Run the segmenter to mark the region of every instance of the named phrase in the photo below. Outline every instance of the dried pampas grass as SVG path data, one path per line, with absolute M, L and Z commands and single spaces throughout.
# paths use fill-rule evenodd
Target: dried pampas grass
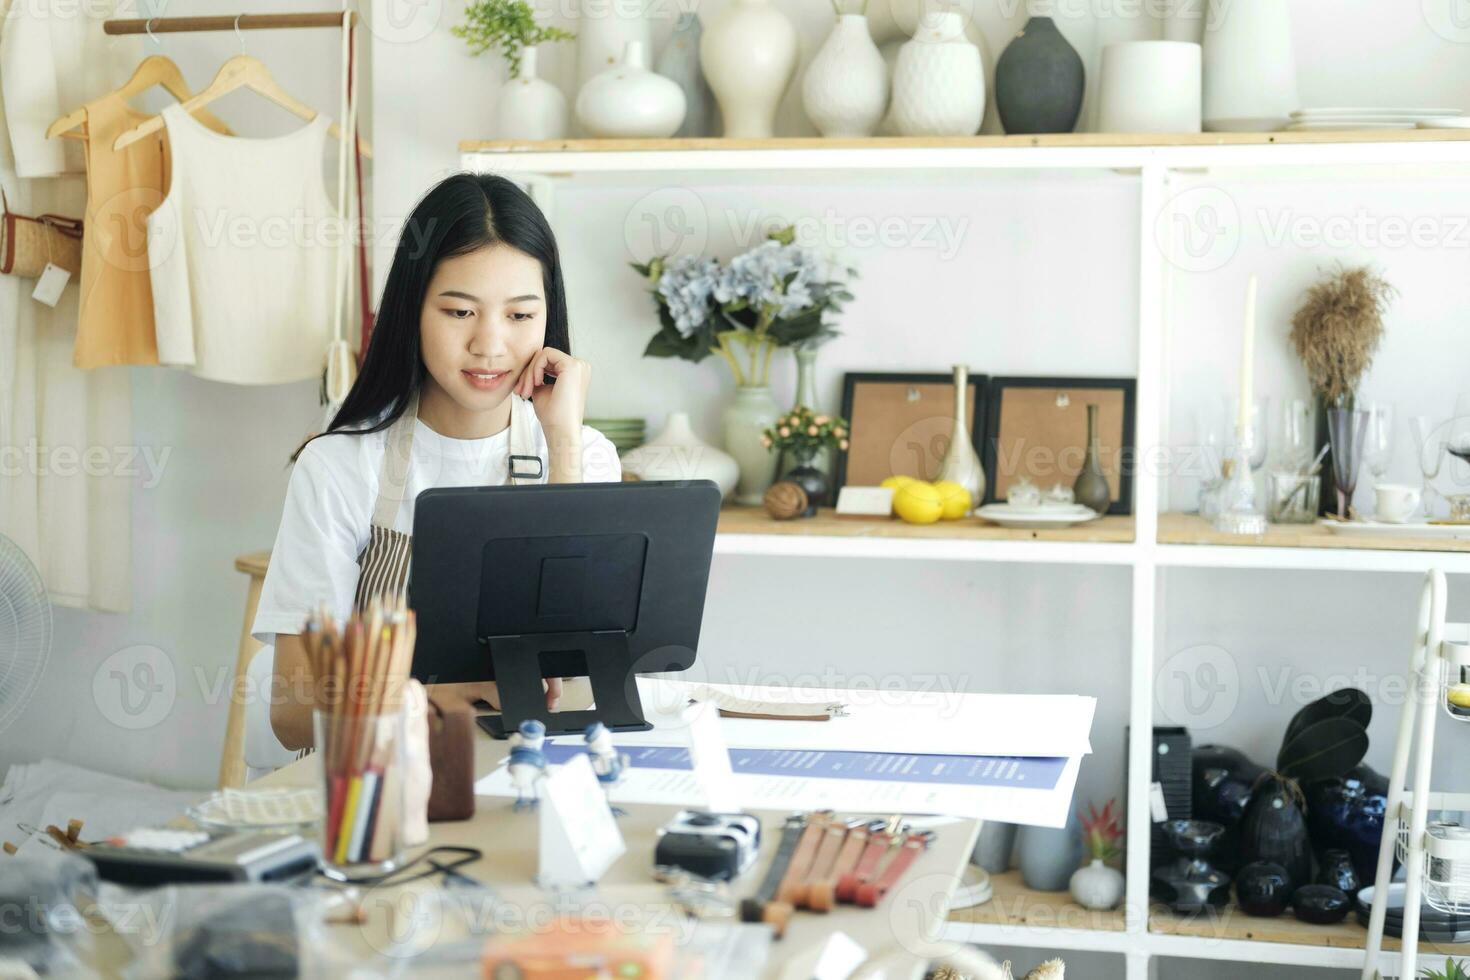
M 1348 269 L 1339 267 L 1337 273 L 1309 288 L 1305 302 L 1293 317 L 1290 339 L 1308 374 L 1312 389 L 1330 404 L 1353 395 L 1379 347 L 1384 331 L 1383 317 L 1390 299 L 1397 294 L 1395 288 L 1367 267 Z

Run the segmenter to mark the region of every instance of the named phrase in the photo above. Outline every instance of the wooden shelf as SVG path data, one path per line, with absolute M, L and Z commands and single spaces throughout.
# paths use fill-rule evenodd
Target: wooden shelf
M 1128 543 L 1134 541 L 1134 520 L 1130 517 L 1105 517 L 1088 524 L 1067 528 L 1040 530 L 1020 530 L 1003 528 L 977 518 L 970 518 L 927 525 L 912 525 L 896 519 L 838 517 L 831 508 L 822 508 L 815 517 L 780 521 L 771 518 L 760 506 L 728 506 L 720 512 L 718 533 L 722 535 L 773 535 L 799 537 L 879 538 L 914 540 L 1042 542 L 1075 543 Z
M 1347 143 L 1393 144 L 1470 141 L 1470 130 L 1343 130 L 1300 132 L 1140 134 L 1081 133 L 1034 135 L 949 137 L 874 137 L 854 139 L 807 137 L 759 139 L 693 138 L 673 139 L 568 139 L 539 141 L 463 139 L 460 153 L 524 153 L 655 152 L 674 153 L 712 151 L 802 151 L 972 149 L 1000 148 L 1199 147 L 1342 144 Z
M 1320 525 L 1269 525 L 1266 534 L 1259 536 L 1243 536 L 1224 534 L 1215 530 L 1208 521 L 1195 514 L 1160 514 L 1158 529 L 1158 543 L 1203 546 L 1333 549 L 1353 551 L 1399 551 L 1465 553 L 1470 554 L 1470 539 L 1451 539 L 1381 536 L 1339 535 Z
M 1302 922 L 1289 913 L 1273 918 L 1247 916 L 1232 905 L 1218 912 L 1191 917 L 1181 916 L 1160 905 L 1154 905 L 1150 913 L 1150 931 L 1155 934 L 1203 938 L 1361 950 L 1367 947 L 1367 930 L 1350 914 L 1347 920 L 1331 926 L 1315 925 Z M 1470 955 L 1470 944 L 1441 944 L 1425 940 L 1419 943 L 1421 959 L 1431 963 L 1433 954 L 1457 956 Z M 1401 940 L 1385 936 L 1384 950 L 1394 952 L 1401 950 Z
M 1067 892 L 1041 892 L 1025 887 L 1018 869 L 990 876 L 994 897 L 984 905 L 952 911 L 949 916 L 949 922 L 1010 927 L 1081 930 L 1120 933 L 1125 930 L 1124 912 L 1121 908 L 1109 911 L 1090 910 L 1073 902 Z

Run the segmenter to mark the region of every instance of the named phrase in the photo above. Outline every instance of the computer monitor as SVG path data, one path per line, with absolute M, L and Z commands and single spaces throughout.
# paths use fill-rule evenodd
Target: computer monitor
M 634 680 L 635 673 L 688 670 L 696 656 L 721 495 L 710 480 L 429 489 L 416 497 L 408 598 L 419 625 L 411 675 L 425 683 L 497 681 L 501 715 L 480 717 L 481 727 L 502 739 L 526 719 L 541 719 L 550 734 L 579 734 L 594 720 L 617 732 L 651 728 L 644 716 Z M 542 678 L 589 676 L 596 707 L 589 711 L 548 712 Z

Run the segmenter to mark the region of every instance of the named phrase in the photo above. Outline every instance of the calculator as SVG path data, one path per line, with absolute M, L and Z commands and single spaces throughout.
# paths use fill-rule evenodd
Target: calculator
M 292 833 L 246 832 L 218 833 L 167 828 L 143 828 L 92 845 L 75 852 L 93 862 L 101 879 L 124 885 L 149 886 L 173 883 L 286 882 L 314 873 L 319 863 L 316 843 Z

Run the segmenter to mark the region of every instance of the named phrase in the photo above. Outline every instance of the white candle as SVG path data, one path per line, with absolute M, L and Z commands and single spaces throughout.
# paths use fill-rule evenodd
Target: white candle
M 1237 425 L 1238 432 L 1248 437 L 1251 432 L 1251 418 L 1253 402 L 1253 357 L 1257 288 L 1257 276 L 1253 274 L 1249 280 L 1248 286 L 1242 347 L 1240 404 Z

